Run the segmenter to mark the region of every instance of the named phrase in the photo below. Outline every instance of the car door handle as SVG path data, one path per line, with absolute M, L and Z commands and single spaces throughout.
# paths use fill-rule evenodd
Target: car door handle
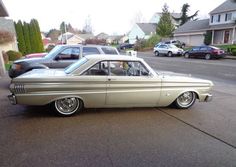
M 115 81 L 117 79 L 114 79 L 108 78 L 108 81 Z

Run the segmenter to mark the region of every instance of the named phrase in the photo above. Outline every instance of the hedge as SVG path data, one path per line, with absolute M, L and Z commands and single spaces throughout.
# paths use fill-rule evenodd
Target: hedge
M 8 55 L 9 59 L 9 61 L 14 61 L 21 58 L 22 56 L 23 55 L 19 52 L 11 50 L 10 50 L 5 53 Z

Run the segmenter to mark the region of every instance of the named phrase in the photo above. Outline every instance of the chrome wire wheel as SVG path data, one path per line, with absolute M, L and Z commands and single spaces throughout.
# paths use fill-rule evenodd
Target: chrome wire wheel
M 60 115 L 67 116 L 74 114 L 80 107 L 81 109 L 81 103 L 79 99 L 74 97 L 69 97 L 71 98 L 66 98 L 60 99 L 55 101 L 55 108 L 56 110 Z
M 186 109 L 187 108 L 191 107 L 194 103 L 196 99 L 196 94 L 193 92 L 185 92 L 179 96 L 176 100 L 175 103 L 178 108 Z

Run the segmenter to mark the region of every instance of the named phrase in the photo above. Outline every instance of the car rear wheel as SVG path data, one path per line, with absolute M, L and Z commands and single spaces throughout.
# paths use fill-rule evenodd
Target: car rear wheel
M 172 57 L 172 52 L 169 51 L 167 55 L 168 57 Z
M 184 56 L 186 58 L 190 58 L 190 57 L 189 53 L 185 53 Z
M 176 107 L 182 109 L 186 109 L 192 106 L 195 102 L 196 98 L 196 94 L 193 92 L 192 92 L 188 91 L 190 92 L 185 92 L 180 95 L 175 101 L 174 103 Z
M 69 97 L 67 98 L 59 99 L 54 102 L 54 107 L 57 113 L 62 116 L 70 116 L 81 110 L 82 110 L 82 108 L 83 104 L 81 100 L 75 97 Z
M 159 52 L 157 51 L 155 51 L 155 56 L 159 56 Z
M 210 60 L 211 59 L 211 55 L 210 54 L 206 54 L 205 57 L 206 60 Z

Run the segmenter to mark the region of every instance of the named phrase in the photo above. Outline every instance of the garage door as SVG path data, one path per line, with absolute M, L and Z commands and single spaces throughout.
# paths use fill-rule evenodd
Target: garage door
M 202 45 L 204 40 L 204 36 L 202 35 L 191 35 L 190 38 L 190 44 L 191 46 L 195 46 Z

